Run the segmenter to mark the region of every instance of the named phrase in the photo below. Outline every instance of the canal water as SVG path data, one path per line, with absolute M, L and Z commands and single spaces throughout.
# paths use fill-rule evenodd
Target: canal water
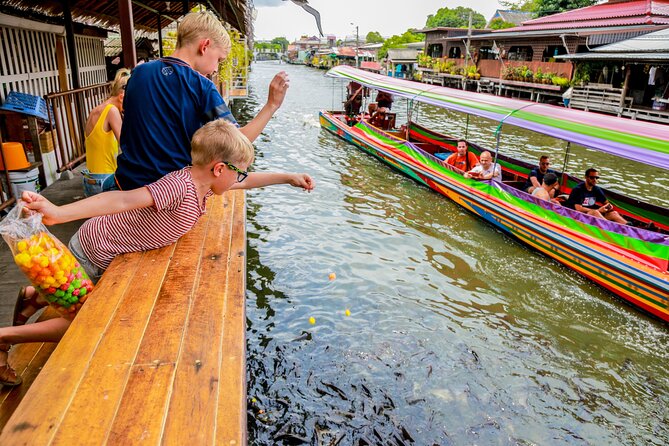
M 242 122 L 253 116 L 265 101 L 270 78 L 280 69 L 288 72 L 292 83 L 284 104 L 256 142 L 255 171 L 306 171 L 315 178 L 317 189 L 309 194 L 284 185 L 248 192 L 247 359 L 249 444 L 380 445 L 533 445 L 669 444 L 669 416 L 668 327 L 623 304 L 603 290 L 553 261 L 525 247 L 439 195 L 405 177 L 319 128 L 318 109 L 339 107 L 343 86 L 313 68 L 257 62 L 252 68 L 249 100 L 235 102 L 233 111 Z M 574 149 L 569 166 L 577 173 L 591 164 L 600 165 L 604 184 L 666 204 L 667 180 L 660 171 L 609 158 L 585 149 Z M 565 144 L 506 127 L 502 145 L 507 152 L 531 160 L 546 150 L 557 158 Z M 462 134 L 465 117 L 422 107 L 419 121 L 446 132 Z M 491 145 L 495 123 L 471 118 L 467 135 L 476 142 Z M 398 100 L 392 109 L 405 114 L 407 105 Z

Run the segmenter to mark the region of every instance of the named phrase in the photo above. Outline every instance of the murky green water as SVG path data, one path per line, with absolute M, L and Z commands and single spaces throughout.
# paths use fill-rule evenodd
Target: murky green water
M 261 63 L 253 65 L 251 98 L 234 106 L 239 117 L 253 115 L 264 100 L 271 75 L 282 68 L 290 73 L 291 86 L 286 103 L 257 142 L 256 170 L 304 170 L 315 177 L 318 189 L 309 195 L 286 186 L 248 192 L 247 372 L 249 403 L 249 444 L 339 444 L 494 445 L 537 444 L 668 444 L 669 373 L 666 369 L 669 328 L 624 305 L 597 286 L 509 238 L 446 199 L 404 177 L 319 128 L 317 112 L 340 100 L 340 93 L 332 94 L 333 81 L 318 71 L 298 66 Z M 650 195 L 661 204 L 668 180 L 652 170 L 617 162 L 580 148 L 584 160 L 572 155 L 570 166 L 579 171 L 597 159 L 605 180 L 624 184 L 627 191 Z M 516 131 L 502 140 L 508 151 L 532 160 L 547 147 L 556 156 L 564 146 L 549 139 Z M 464 117 L 421 108 L 421 121 L 440 129 L 457 133 Z M 472 119 L 469 135 L 479 142 L 491 143 L 493 123 Z M 337 280 L 327 280 L 332 271 Z

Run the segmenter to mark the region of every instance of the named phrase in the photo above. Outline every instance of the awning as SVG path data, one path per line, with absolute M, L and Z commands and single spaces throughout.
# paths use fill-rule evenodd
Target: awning
M 389 77 L 364 71 L 346 66 L 338 66 L 328 71 L 328 76 L 351 80 L 373 88 L 385 91 L 395 95 L 449 109 L 475 115 L 524 128 L 624 158 L 669 170 L 669 126 L 610 116 L 543 104 L 431 85 Z

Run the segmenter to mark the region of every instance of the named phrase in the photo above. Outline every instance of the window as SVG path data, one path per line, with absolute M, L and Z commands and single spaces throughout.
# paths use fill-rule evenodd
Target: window
M 510 61 L 532 61 L 533 55 L 533 51 L 531 46 L 512 46 L 508 53 L 507 59 Z
M 568 62 L 564 59 L 555 59 L 555 56 L 567 54 L 566 49 L 561 45 L 557 46 L 549 46 L 543 51 L 542 58 L 542 62 Z
M 432 57 L 433 58 L 441 58 L 443 55 L 443 45 L 441 44 L 431 44 L 428 46 L 428 50 L 427 52 L 428 56 Z
M 448 58 L 452 58 L 457 59 L 461 58 L 461 49 L 458 47 L 450 47 L 448 53 Z
M 497 54 L 493 51 L 492 47 L 481 47 L 479 50 L 479 59 L 482 60 L 493 60 L 497 59 Z

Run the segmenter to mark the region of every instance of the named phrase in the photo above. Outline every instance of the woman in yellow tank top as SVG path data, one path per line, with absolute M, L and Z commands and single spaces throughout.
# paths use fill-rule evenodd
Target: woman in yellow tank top
M 117 167 L 116 158 L 118 154 L 122 120 L 123 102 L 126 85 L 131 72 L 125 68 L 118 71 L 112 84 L 110 94 L 107 100 L 93 109 L 89 115 L 85 128 L 86 168 L 82 172 L 84 176 L 83 181 L 85 195 L 90 196 L 105 191 L 115 189 L 114 173 Z

